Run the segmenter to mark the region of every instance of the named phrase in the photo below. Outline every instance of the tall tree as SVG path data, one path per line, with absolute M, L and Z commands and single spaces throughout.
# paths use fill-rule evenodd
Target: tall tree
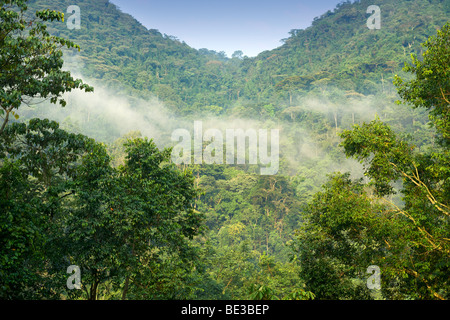
M 32 119 L 28 124 L 14 123 L 5 128 L 4 135 L 0 136 L 0 249 L 0 296 L 4 299 L 24 299 L 57 298 L 63 288 L 65 268 L 70 264 L 61 254 L 60 242 L 56 244 L 53 240 L 59 236 L 59 220 L 67 214 L 65 203 L 74 193 L 70 183 L 75 179 L 77 163 L 85 152 L 88 139 L 84 136 L 68 133 L 60 129 L 56 122 L 46 120 Z
M 450 148 L 450 80 L 450 23 L 447 23 L 438 31 L 436 36 L 432 36 L 422 45 L 426 50 L 423 55 L 422 62 L 414 53 L 412 56 L 412 63 L 405 66 L 404 71 L 415 76 L 411 81 L 405 81 L 396 75 L 394 83 L 397 86 L 399 94 L 406 103 L 410 104 L 415 108 L 423 107 L 430 110 L 430 117 L 431 123 L 435 126 L 438 131 L 439 137 L 438 141 L 444 146 Z
M 56 11 L 47 9 L 36 12 L 34 19 L 26 19 L 27 3 L 23 0 L 0 0 L 0 115 L 2 119 L 0 126 L 0 135 L 2 135 L 11 115 L 18 119 L 17 109 L 24 103 L 30 103 L 32 98 L 50 98 L 51 103 L 59 103 L 63 106 L 67 103 L 61 98 L 61 94 L 76 88 L 84 89 L 86 91 L 93 91 L 93 88 L 84 83 L 79 79 L 74 79 L 68 71 L 63 71 L 62 47 L 72 48 L 80 50 L 79 46 L 68 40 L 55 36 L 50 35 L 44 22 L 49 21 L 64 21 L 64 14 Z
M 385 245 L 382 236 L 382 222 L 388 218 L 381 214 L 383 207 L 371 203 L 371 200 L 360 181 L 350 181 L 349 174 L 336 174 L 330 176 L 329 180 L 323 187 L 323 191 L 317 193 L 306 208 L 304 215 L 305 221 L 296 233 L 296 239 L 292 246 L 295 250 L 295 256 L 300 265 L 300 278 L 306 283 L 306 289 L 312 291 L 318 299 L 370 299 L 371 295 L 364 281 L 366 268 L 379 260 Z
M 402 284 L 398 290 L 404 297 L 445 299 L 449 297 L 450 253 L 450 143 L 450 118 L 448 97 L 450 93 L 450 73 L 448 69 L 450 62 L 450 25 L 446 24 L 435 36 L 429 38 L 424 44 L 427 49 L 423 56 L 423 62 L 413 55 L 411 65 L 407 65 L 404 70 L 415 75 L 414 79 L 406 82 L 397 76 L 395 80 L 400 96 L 414 107 L 425 107 L 429 109 L 430 123 L 435 126 L 437 133 L 437 143 L 432 150 L 425 152 L 417 151 L 413 146 L 398 138 L 391 128 L 378 120 L 343 132 L 345 154 L 366 162 L 366 175 L 372 179 L 376 195 L 382 197 L 393 193 L 391 182 L 401 179 L 403 183 L 403 206 L 390 202 L 393 211 L 403 217 L 401 229 L 393 228 L 404 232 L 397 232 L 398 236 L 389 244 L 385 261 L 386 275 L 401 277 Z M 386 203 L 390 200 L 383 198 Z
M 341 135 L 345 154 L 363 162 L 365 174 L 371 180 L 366 186 L 353 183 L 345 176 L 332 176 L 322 192 L 316 194 L 308 209 L 307 222 L 299 231 L 297 252 L 301 262 L 303 278 L 318 297 L 333 298 L 348 297 L 349 292 L 365 293 L 359 290 L 352 292 L 353 284 L 344 276 L 351 275 L 361 278 L 355 271 L 370 264 L 378 265 L 381 270 L 381 289 L 384 297 L 400 299 L 448 299 L 450 286 L 450 167 L 449 146 L 448 142 L 450 122 L 448 101 L 450 77 L 448 66 L 450 62 L 450 29 L 448 23 L 424 44 L 427 49 L 422 62 L 413 56 L 413 64 L 405 67 L 405 71 L 413 73 L 415 78 L 407 82 L 396 76 L 395 83 L 402 98 L 415 107 L 427 107 L 430 112 L 430 122 L 436 127 L 438 143 L 432 150 L 420 151 L 399 136 L 389 126 L 378 119 L 343 131 Z M 397 193 L 392 184 L 399 179 L 402 183 L 402 204 L 391 200 L 391 195 Z
M 75 196 L 68 209 L 69 213 L 62 217 L 61 236 L 57 243 L 64 243 L 67 249 L 65 253 L 75 265 L 79 265 L 83 273 L 84 288 L 88 299 L 97 300 L 103 286 L 109 282 L 114 282 L 122 292 L 121 297 L 125 300 L 130 294 L 135 299 L 158 296 L 152 283 L 159 281 L 164 271 L 159 269 L 158 265 L 173 265 L 176 271 L 186 270 L 193 271 L 196 251 L 188 241 L 202 231 L 202 215 L 193 209 L 193 202 L 197 194 L 190 171 L 179 171 L 173 164 L 169 164 L 170 148 L 160 152 L 152 141 L 138 138 L 128 141 L 125 145 L 126 157 L 125 164 L 117 169 L 111 167 L 109 157 L 104 146 L 97 143 L 92 144 L 77 170 L 77 177 L 73 185 Z M 166 297 L 171 295 L 176 296 L 174 292 L 165 292 Z M 176 261 L 184 262 L 182 266 L 177 265 Z M 160 291 L 159 297 L 164 296 Z M 183 282 L 183 277 L 179 281 Z

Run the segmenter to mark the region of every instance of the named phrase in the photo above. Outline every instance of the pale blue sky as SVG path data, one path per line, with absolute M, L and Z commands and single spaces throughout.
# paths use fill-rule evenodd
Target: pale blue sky
M 161 33 L 175 36 L 195 49 L 204 48 L 217 51 L 225 51 L 229 57 L 236 50 L 242 50 L 246 56 L 252 57 L 265 50 L 273 49 L 281 45 L 280 40 L 289 36 L 288 32 L 292 29 L 303 29 L 309 27 L 314 18 L 329 10 L 333 10 L 341 0 L 225 0 L 109 0 L 124 12 L 129 13 L 149 29 L 158 29 Z

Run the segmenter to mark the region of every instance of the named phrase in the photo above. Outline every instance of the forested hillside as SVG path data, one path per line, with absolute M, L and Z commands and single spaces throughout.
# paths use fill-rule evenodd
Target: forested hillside
M 26 24 L 9 11 L 8 1 L 1 1 L 0 63 L 2 68 L 0 175 L 1 241 L 0 297 L 7 299 L 440 299 L 449 299 L 449 234 L 450 179 L 449 132 L 450 34 L 449 30 L 450 0 L 376 0 L 346 1 L 316 19 L 306 30 L 292 30 L 278 47 L 251 58 L 203 49 L 197 51 L 163 30 L 148 29 L 106 0 L 76 1 L 81 11 L 81 29 L 69 29 L 60 14 L 46 9 L 64 12 L 74 2 L 66 0 L 44 1 L 14 1 L 14 12 L 23 11 Z M 172 132 L 178 128 L 192 129 L 193 120 L 202 120 L 204 128 L 280 129 L 279 169 L 275 175 L 260 175 L 260 164 L 171 164 Z M 74 264 L 81 268 L 83 290 L 68 290 L 66 267 Z M 369 5 L 379 5 L 382 15 L 382 27 L 371 31 L 366 24 Z M 375 265 L 381 269 L 381 288 L 373 290 L 366 285 L 368 266 Z M 27 40 L 19 41 L 21 26 L 38 30 Z M 27 24 L 39 9 L 38 19 L 48 27 L 49 36 L 34 23 Z M 64 100 L 64 108 L 53 103 Z
M 81 59 L 76 62 L 82 64 L 83 74 L 88 77 L 99 80 L 106 85 L 121 89 L 125 88 L 135 95 L 144 97 L 148 97 L 150 93 L 154 94 L 175 110 L 186 108 L 190 110 L 195 106 L 204 106 L 210 104 L 219 104 L 223 106 L 226 100 L 217 102 L 218 90 L 232 84 L 231 78 L 234 68 L 229 64 L 225 71 L 222 66 L 227 60 L 223 53 L 218 53 L 206 49 L 198 51 L 191 48 L 173 35 L 167 35 L 155 29 L 148 30 L 132 17 L 122 12 L 108 1 L 91 1 L 85 0 L 76 2 L 83 14 L 83 27 L 79 29 L 69 30 L 64 23 L 49 23 L 52 34 L 59 35 L 74 41 L 83 48 L 80 54 Z M 66 0 L 59 1 L 30 1 L 31 8 L 53 8 L 64 13 L 73 2 Z
M 394 0 L 343 2 L 334 9 L 315 19 L 310 27 L 305 30 L 290 30 L 290 35 L 279 48 L 264 52 L 254 59 L 239 56 L 229 59 L 223 54 L 205 49 L 197 51 L 191 48 L 173 35 L 165 35 L 162 30 L 147 29 L 129 15 L 121 12 L 112 4 L 106 1 L 77 1 L 78 6 L 83 14 L 83 25 L 81 29 L 70 30 L 63 24 L 49 24 L 55 27 L 54 34 L 68 38 L 80 45 L 84 74 L 88 77 L 101 80 L 109 85 L 125 86 L 135 94 L 145 96 L 150 91 L 174 109 L 187 113 L 197 112 L 210 108 L 217 113 L 226 113 L 238 105 L 257 105 L 252 108 L 262 108 L 268 104 L 273 104 L 275 109 L 294 104 L 293 98 L 315 89 L 320 90 L 329 87 L 336 87 L 345 91 L 347 95 L 370 94 L 381 92 L 392 92 L 390 85 L 395 74 L 399 72 L 412 53 L 422 53 L 421 45 L 436 29 L 445 23 L 450 12 L 449 2 L 438 0 L 398 1 Z M 379 5 L 382 9 L 383 27 L 379 30 L 369 30 L 365 24 L 369 15 L 365 10 L 371 5 Z M 53 8 L 65 12 L 71 2 L 58 0 L 47 3 L 43 1 L 30 1 L 33 8 Z

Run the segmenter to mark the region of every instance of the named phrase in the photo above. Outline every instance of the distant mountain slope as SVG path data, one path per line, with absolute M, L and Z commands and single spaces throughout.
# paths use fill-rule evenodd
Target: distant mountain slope
M 101 80 L 108 86 L 124 86 L 129 88 L 134 94 L 146 96 L 150 91 L 174 107 L 181 105 L 191 105 L 201 91 L 203 95 L 207 92 L 216 93 L 217 89 L 215 85 L 210 86 L 210 82 L 221 82 L 225 76 L 220 73 L 220 66 L 226 59 L 223 55 L 207 50 L 195 50 L 184 43 L 171 36 L 161 34 L 158 30 L 149 30 L 131 16 L 122 12 L 113 4 L 106 0 L 80 0 L 75 3 L 80 9 L 81 17 L 81 28 L 69 30 L 65 23 L 49 23 L 49 29 L 53 34 L 69 38 L 81 46 L 82 74 L 88 77 Z M 47 8 L 65 12 L 69 6 L 75 4 L 70 0 L 34 0 L 28 2 L 30 11 Z M 66 21 L 71 17 L 72 13 L 65 13 Z
M 422 53 L 421 44 L 450 18 L 450 0 L 363 0 L 355 2 L 343 2 L 334 9 L 315 19 L 311 27 L 304 30 L 291 30 L 290 37 L 284 40 L 284 44 L 273 50 L 263 52 L 254 58 L 228 59 L 223 55 L 209 50 L 196 50 L 173 37 L 161 34 L 158 30 L 148 30 L 130 15 L 122 12 L 107 0 L 81 0 L 76 3 L 81 9 L 81 29 L 69 30 L 64 23 L 53 23 L 50 29 L 53 33 L 69 38 L 81 46 L 80 59 L 83 63 L 82 70 L 85 76 L 101 80 L 107 86 L 124 86 L 134 95 L 145 96 L 155 94 L 170 107 L 182 113 L 206 111 L 216 114 L 227 112 L 236 102 L 244 105 L 251 103 L 260 105 L 273 104 L 282 109 L 290 105 L 294 96 L 315 90 L 325 90 L 330 87 L 336 87 L 352 94 L 374 94 L 382 85 L 392 83 L 392 78 L 409 59 L 411 53 Z M 65 12 L 68 6 L 74 3 L 70 0 L 34 0 L 29 2 L 30 9 L 49 8 Z M 378 5 L 381 10 L 381 30 L 369 30 L 366 24 L 368 17 L 367 8 L 371 5 Z M 72 14 L 66 13 L 67 19 Z
M 260 91 L 262 98 L 269 99 L 275 95 L 278 89 L 285 92 L 289 90 L 300 93 L 313 87 L 335 86 L 342 89 L 366 94 L 376 92 L 378 85 L 384 81 L 391 81 L 394 74 L 400 71 L 406 61 L 410 61 L 410 53 L 421 54 L 423 49 L 420 45 L 430 36 L 436 34 L 436 29 L 442 27 L 450 18 L 450 0 L 362 0 L 353 3 L 349 1 L 339 4 L 334 11 L 330 11 L 315 19 L 311 27 L 304 30 L 291 30 L 290 36 L 279 48 L 261 53 L 258 57 L 246 63 L 245 70 L 248 84 L 244 93 Z M 367 25 L 367 21 L 370 16 L 367 12 L 369 5 L 378 5 L 381 11 L 381 29 L 370 30 Z

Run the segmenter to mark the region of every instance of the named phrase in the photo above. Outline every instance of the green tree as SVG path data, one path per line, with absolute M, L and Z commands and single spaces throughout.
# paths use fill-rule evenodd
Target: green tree
M 300 278 L 306 283 L 306 289 L 314 293 L 318 299 L 369 299 L 371 296 L 364 281 L 366 268 L 370 265 L 378 262 L 385 244 L 382 240 L 383 221 L 387 219 L 382 213 L 382 207 L 371 203 L 371 199 L 364 190 L 364 186 L 359 182 L 354 182 L 349 179 L 349 174 L 336 174 L 330 176 L 329 181 L 323 186 L 323 190 L 314 195 L 313 199 L 308 205 L 305 212 L 305 221 L 296 233 L 296 238 L 293 244 L 295 256 L 300 265 Z M 373 226 L 379 226 L 375 230 Z
M 5 299 L 25 299 L 36 298 L 37 294 L 30 289 L 36 283 L 42 283 L 40 275 L 36 272 L 36 265 L 40 266 L 41 255 L 37 248 L 43 244 L 45 239 L 41 235 L 42 226 L 46 219 L 43 215 L 39 215 L 36 206 L 36 198 L 27 176 L 21 168 L 20 163 L 6 160 L 0 168 L 0 273 L 0 298 Z
M 412 56 L 412 63 L 405 66 L 404 71 L 413 74 L 414 78 L 408 82 L 397 76 L 395 78 L 394 84 L 397 86 L 399 94 L 406 103 L 410 104 L 415 108 L 424 107 L 430 110 L 430 118 L 431 122 L 436 128 L 439 134 L 439 142 L 448 148 L 450 144 L 450 111 L 449 107 L 450 91 L 450 71 L 448 67 L 450 64 L 450 23 L 446 23 L 441 29 L 437 31 L 437 35 L 431 37 L 422 45 L 426 50 L 423 55 L 422 62 L 414 53 Z
M 42 22 L 51 21 L 64 21 L 64 13 L 48 9 L 37 11 L 34 19 L 26 20 L 27 5 L 25 0 L 1 0 L 0 5 L 0 114 L 2 121 L 0 128 L 0 136 L 3 132 L 11 115 L 18 119 L 17 109 L 24 103 L 30 103 L 32 98 L 50 98 L 51 103 L 59 103 L 63 106 L 67 103 L 61 98 L 61 94 L 76 88 L 84 89 L 86 91 L 93 91 L 93 88 L 85 84 L 80 79 L 74 79 L 68 71 L 63 71 L 62 47 L 80 49 L 79 46 L 68 40 L 55 36 L 51 36 L 47 30 L 47 26 Z
M 197 196 L 191 171 L 181 171 L 170 163 L 170 148 L 160 152 L 152 141 L 140 139 L 129 140 L 125 145 L 126 161 L 117 169 L 112 167 L 106 146 L 82 135 L 69 133 L 61 130 L 55 121 L 33 119 L 28 123 L 13 123 L 5 128 L 5 134 L 0 137 L 0 201 L 1 207 L 0 224 L 0 296 L 5 299 L 80 298 L 84 296 L 89 299 L 110 298 L 187 298 L 194 292 L 199 278 L 196 273 L 198 250 L 191 242 L 192 238 L 201 233 L 203 224 L 202 215 L 193 209 L 193 203 Z M 82 273 L 82 290 L 67 290 L 65 285 L 67 278 L 66 270 L 69 265 L 79 265 Z
M 386 277 L 399 283 L 396 293 L 384 291 L 386 294 L 423 299 L 447 299 L 449 294 L 450 254 L 450 241 L 448 237 L 450 233 L 450 172 L 449 131 L 450 125 L 448 96 L 449 92 L 450 73 L 447 67 L 450 60 L 450 29 L 448 23 L 434 37 L 430 37 L 424 45 L 427 49 L 421 62 L 413 56 L 413 65 L 405 66 L 405 71 L 413 73 L 416 78 L 407 82 L 398 77 L 395 82 L 398 88 L 400 96 L 414 107 L 427 107 L 430 111 L 430 123 L 436 127 L 438 142 L 433 149 L 422 152 L 417 151 L 414 147 L 401 139 L 385 124 L 378 120 L 343 132 L 343 146 L 347 156 L 355 157 L 366 163 L 366 175 L 371 178 L 371 182 L 375 187 L 375 194 L 389 204 L 392 211 L 402 217 L 401 224 L 392 226 L 391 234 L 398 235 L 389 241 L 384 264 Z M 399 179 L 403 182 L 402 195 L 403 205 L 393 203 L 387 196 L 393 193 L 392 182 Z
M 61 130 L 56 122 L 46 120 L 32 119 L 28 124 L 15 123 L 5 128 L 4 135 L 0 136 L 0 175 L 1 179 L 0 194 L 0 226 L 1 256 L 0 270 L 1 276 L 0 297 L 8 299 L 19 299 L 58 298 L 63 288 L 65 268 L 69 266 L 62 258 L 59 243 L 55 244 L 54 239 L 59 236 L 58 221 L 67 213 L 64 205 L 68 198 L 72 197 L 74 192 L 70 185 L 76 175 L 76 166 L 82 154 L 86 152 L 87 138 L 81 135 L 72 134 Z M 48 272 L 55 269 L 58 272 Z
M 170 161 L 170 149 L 159 151 L 153 141 L 138 138 L 125 142 L 126 161 L 117 169 L 112 168 L 105 146 L 95 143 L 86 154 L 77 170 L 77 179 L 74 183 L 75 197 L 68 210 L 71 214 L 63 218 L 60 243 L 66 243 L 66 254 L 74 264 L 79 265 L 84 275 L 83 279 L 88 299 L 96 300 L 101 292 L 100 286 L 113 281 L 116 290 L 121 289 L 121 298 L 125 299 L 129 296 L 136 299 L 147 297 L 181 297 L 176 295 L 176 291 L 181 289 L 183 279 L 187 279 L 195 266 L 196 249 L 190 244 L 190 240 L 202 231 L 202 215 L 193 209 L 193 202 L 198 194 L 194 187 L 192 174 L 188 171 L 179 171 Z M 176 288 L 169 284 L 163 288 L 168 292 L 155 292 L 156 287 L 152 283 L 160 282 L 166 270 L 159 265 L 172 268 L 175 281 L 181 281 Z M 174 275 L 184 270 L 184 275 L 178 278 Z

